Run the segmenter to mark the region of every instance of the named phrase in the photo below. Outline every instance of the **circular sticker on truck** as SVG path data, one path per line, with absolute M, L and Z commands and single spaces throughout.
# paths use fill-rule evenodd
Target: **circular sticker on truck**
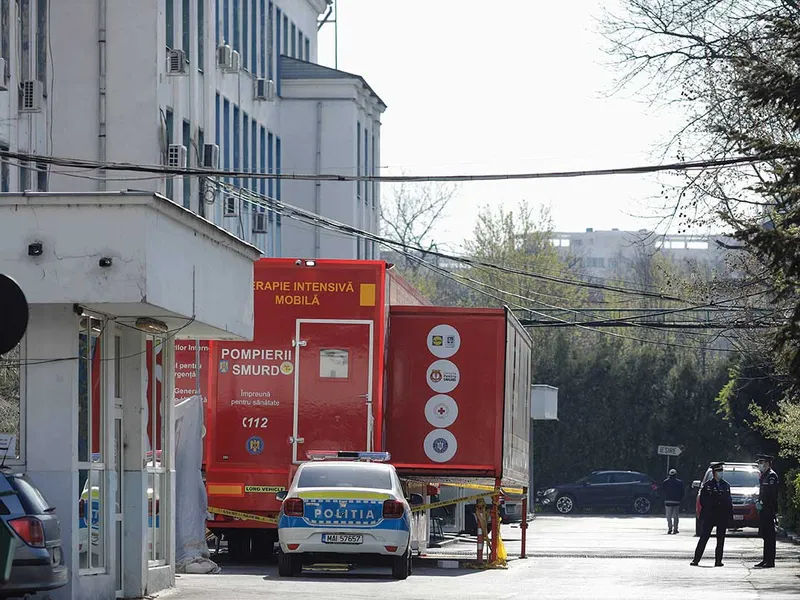
M 435 356 L 439 358 L 448 358 L 454 355 L 459 350 L 461 342 L 459 332 L 453 327 L 446 324 L 441 324 L 432 328 L 428 334 L 427 339 L 427 346 L 430 352 Z
M 455 437 L 450 431 L 443 429 L 435 429 L 428 434 L 424 441 L 424 450 L 427 457 L 431 460 L 438 463 L 443 463 L 452 459 L 456 454 L 458 445 Z
M 428 367 L 426 376 L 426 380 L 429 386 L 433 391 L 441 394 L 448 393 L 456 388 L 460 380 L 460 373 L 456 365 L 448 360 L 437 360 Z
M 444 394 L 437 394 L 428 400 L 425 407 L 425 416 L 429 423 L 435 427 L 442 428 L 448 427 L 454 423 L 458 415 L 458 408 L 457 404 L 453 398 Z

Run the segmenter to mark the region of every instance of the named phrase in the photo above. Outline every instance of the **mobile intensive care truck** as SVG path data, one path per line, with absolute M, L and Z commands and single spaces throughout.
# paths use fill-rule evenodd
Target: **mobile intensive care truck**
M 387 307 L 387 265 L 381 261 L 267 259 L 258 260 L 254 268 L 254 341 L 245 343 L 217 342 L 208 343 L 208 395 L 205 468 L 209 507 L 227 512 L 275 518 L 281 508 L 276 493 L 287 488 L 298 463 L 307 461 L 307 452 L 315 450 L 381 450 L 383 414 L 383 373 Z M 274 523 L 216 513 L 207 526 L 215 533 L 226 537 L 231 557 L 271 554 L 277 535 Z

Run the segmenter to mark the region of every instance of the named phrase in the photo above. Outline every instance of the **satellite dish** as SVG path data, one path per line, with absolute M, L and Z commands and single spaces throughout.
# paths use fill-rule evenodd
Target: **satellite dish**
M 29 309 L 27 300 L 23 292 L 16 282 L 8 276 L 0 274 L 0 355 L 7 353 L 15 347 L 20 342 L 26 331 L 29 318 Z

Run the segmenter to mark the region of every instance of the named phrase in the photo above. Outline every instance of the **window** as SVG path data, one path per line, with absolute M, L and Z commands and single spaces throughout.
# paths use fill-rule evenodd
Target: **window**
M 20 80 L 30 80 L 31 64 L 31 33 L 30 10 L 30 0 L 18 0 L 19 20 L 20 33 L 19 37 L 20 41 L 20 57 L 21 65 Z M 10 60 L 8 55 L 5 59 Z
M 285 55 L 289 55 L 289 22 L 288 18 L 285 14 L 283 17 L 283 44 L 282 53 Z
M 22 345 L 18 345 L 0 358 L 0 432 L 17 435 L 16 448 L 11 450 L 6 458 L 6 462 L 21 458 L 22 412 L 23 382 L 21 365 Z
M 271 173 L 272 169 L 272 159 L 271 146 L 269 150 L 269 170 L 267 170 L 267 137 L 266 128 L 262 126 L 260 128 L 259 149 L 260 173 Z M 267 190 L 267 180 L 263 178 L 259 180 L 259 193 L 263 196 L 268 195 Z M 269 184 L 269 195 L 271 195 L 272 189 L 272 183 L 270 179 Z M 270 146 L 272 139 L 270 134 L 269 138 Z
M 269 132 L 268 137 L 268 173 L 273 175 L 274 171 L 274 143 L 273 134 Z M 274 198 L 274 178 L 270 178 L 268 181 L 268 197 Z
M 0 192 L 10 192 L 10 166 L 7 158 L 4 157 L 0 159 Z M 9 151 L 9 146 L 5 144 L 0 145 L 0 150 L 7 152 Z
M 215 24 L 216 46 L 220 46 L 222 37 L 221 32 L 222 17 L 221 13 L 220 0 L 215 0 L 215 7 L 216 10 L 215 15 Z
M 240 110 L 238 106 L 234 105 L 233 110 L 233 170 L 238 172 L 240 169 L 240 139 L 241 133 Z M 238 177 L 233 180 L 235 186 L 240 186 L 240 180 Z
M 79 568 L 84 571 L 96 572 L 105 570 L 106 512 L 104 498 L 106 487 L 105 456 L 104 451 L 105 371 L 101 366 L 105 339 L 102 334 L 105 328 L 103 320 L 88 316 L 80 320 L 78 335 L 79 347 L 78 376 L 78 487 L 80 497 L 78 509 Z
M 319 356 L 319 377 L 329 379 L 347 379 L 349 371 L 349 351 L 342 349 L 321 349 Z
M 183 120 L 182 143 L 187 149 L 187 167 L 191 166 L 189 158 L 191 155 L 192 144 L 191 135 L 191 125 L 189 121 Z M 192 178 L 186 175 L 183 179 L 183 205 L 186 209 L 191 208 L 191 186 Z
M 197 6 L 197 25 L 198 49 L 197 66 L 200 71 L 204 70 L 205 50 L 205 0 L 199 0 Z
M 357 166 L 357 176 L 361 176 L 361 126 L 360 122 L 357 122 L 357 160 L 356 158 Z M 359 179 L 357 182 L 357 199 L 360 200 L 361 198 L 361 193 L 362 183 Z
M 165 454 L 164 449 L 168 448 L 166 425 L 169 421 L 169 405 L 165 400 L 165 388 L 161 381 L 155 376 L 159 369 L 166 371 L 171 363 L 173 344 L 158 336 L 146 336 L 146 359 L 148 367 L 148 380 L 146 400 L 148 418 L 147 429 L 147 447 L 143 459 L 147 474 L 147 487 L 145 499 L 147 508 L 148 526 L 148 565 L 153 566 L 165 564 L 168 555 L 167 548 L 168 519 L 161 509 L 161 502 L 168 506 L 169 457 Z M 170 380 L 165 374 L 164 381 Z
M 259 73 L 258 54 L 258 34 L 260 30 L 263 31 L 263 28 L 259 30 L 259 19 L 257 18 L 258 0 L 251 0 L 251 13 L 250 23 L 252 28 L 251 43 L 251 56 L 252 66 L 251 71 L 254 75 Z M 261 21 L 263 21 L 263 14 L 261 17 Z
M 251 155 L 251 173 L 258 173 L 258 159 L 256 150 L 256 146 L 258 133 L 258 126 L 254 118 L 251 123 L 251 146 L 252 150 Z M 253 192 L 258 193 L 258 183 L 259 179 L 251 178 L 251 188 Z
M 371 173 L 374 177 L 378 175 L 376 161 L 377 152 L 376 149 L 376 137 L 373 132 L 372 139 L 372 144 L 371 149 L 372 155 L 371 162 L 372 164 Z M 375 211 L 377 202 L 378 190 L 378 182 L 374 180 L 371 184 L 372 188 L 372 207 Z
M 241 50 L 242 56 L 242 61 L 244 69 L 254 71 L 250 69 L 249 38 L 250 26 L 250 22 L 248 14 L 249 4 L 249 0 L 243 0 L 242 9 L 242 46 Z
M 172 110 L 167 109 L 165 114 L 166 144 L 167 147 L 173 143 L 173 126 L 174 116 Z M 173 179 L 173 175 L 167 175 L 166 182 L 166 196 L 171 199 L 173 199 L 174 192 Z
M 10 73 L 10 51 L 9 0 L 0 0 L 0 52 L 6 60 L 5 73 L 1 74 L 0 75 L 5 77 L 7 79 Z
M 365 125 L 364 130 L 364 148 L 363 156 L 364 154 L 364 159 L 363 163 L 364 167 L 363 171 L 365 176 L 369 175 L 368 157 L 369 157 L 368 143 L 369 139 L 367 129 Z M 365 206 L 369 206 L 369 200 L 370 182 L 365 181 L 363 186 L 364 188 L 364 198 Z
M 234 50 L 240 50 L 240 4 L 243 0 L 233 0 L 233 41 L 232 46 Z
M 290 55 L 292 58 L 296 58 L 297 47 L 296 38 L 296 27 L 294 23 L 291 23 L 290 30 L 291 28 L 291 36 L 290 41 L 291 39 Z
M 250 122 L 248 114 L 243 112 L 242 144 L 242 171 L 248 171 L 250 163 L 249 140 Z M 243 187 L 248 188 L 250 187 L 250 183 L 252 179 L 248 178 L 243 183 Z
M 190 0 L 182 0 L 182 46 L 187 61 L 189 61 L 191 53 L 190 50 L 191 46 L 190 25 Z M 202 0 L 200 0 L 198 4 L 202 4 Z
M 282 253 L 282 237 L 281 227 L 282 229 L 281 215 L 277 213 L 275 222 L 276 224 L 274 238 L 275 236 L 275 256 L 280 257 Z M 275 141 L 276 147 L 275 151 L 276 157 L 276 172 L 279 176 L 282 172 L 281 161 L 282 154 L 281 139 L 277 136 L 275 136 Z M 281 180 L 279 177 L 276 182 L 276 199 L 280 201 L 281 199 Z
M 310 62 L 311 61 L 310 52 L 310 42 L 309 38 L 306 38 L 304 42 L 305 48 L 305 54 L 304 58 L 305 60 Z
M 174 0 L 166 0 L 165 19 L 166 17 L 166 45 L 169 50 L 175 47 L 174 32 Z
M 224 0 L 223 5 L 223 13 L 222 17 L 223 31 L 223 43 L 230 43 L 231 38 L 230 33 L 230 19 L 229 0 Z M 235 3 L 238 0 L 234 0 Z
M 230 131 L 231 127 L 230 120 L 230 103 L 228 99 L 223 99 L 223 136 L 221 150 L 224 158 L 223 159 L 224 170 L 229 171 L 230 169 Z
M 301 472 L 298 481 L 298 488 L 304 488 L 349 487 L 388 490 L 392 489 L 392 480 L 389 469 L 376 467 L 363 467 L 362 465 L 338 464 L 327 463 L 318 465 L 309 465 Z
M 260 48 L 260 68 L 259 73 L 262 78 L 268 73 L 267 77 L 272 80 L 272 65 L 271 61 L 272 53 L 271 49 L 267 53 L 267 49 L 270 45 L 272 41 L 272 34 L 271 30 L 272 24 L 272 1 L 268 4 L 269 15 L 266 14 L 266 4 L 265 0 L 259 0 L 260 6 L 260 29 L 261 33 Z M 269 55 L 269 62 L 266 60 Z
M 280 64 L 281 46 L 282 39 L 281 30 L 281 23 L 282 19 L 280 10 L 276 8 L 275 29 L 275 71 L 276 91 L 279 96 L 281 92 Z
M 37 0 L 37 21 L 36 44 L 36 57 L 37 79 L 46 85 L 47 79 L 47 63 L 48 41 L 47 37 L 48 33 L 48 6 L 49 0 Z
M 49 180 L 48 165 L 45 163 L 37 163 L 36 167 L 37 179 L 37 190 L 41 192 L 47 192 L 49 189 Z
M 27 191 L 31 189 L 30 173 L 29 164 L 27 161 L 20 161 L 19 173 L 20 185 L 19 191 L 23 192 Z

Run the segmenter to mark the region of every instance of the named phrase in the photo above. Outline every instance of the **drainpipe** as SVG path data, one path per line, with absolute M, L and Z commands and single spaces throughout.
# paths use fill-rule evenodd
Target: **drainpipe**
M 316 126 L 316 147 L 315 172 L 316 176 L 321 174 L 321 154 L 322 122 L 322 102 L 317 102 L 316 111 L 317 111 Z M 314 207 L 314 211 L 316 215 L 321 215 L 321 180 L 315 181 Z M 319 225 L 314 227 L 315 258 L 319 258 L 321 253 L 321 234 Z
M 99 162 L 104 165 L 107 161 L 106 118 L 106 36 L 107 14 L 107 0 L 98 0 L 99 4 L 99 31 L 98 35 L 99 55 L 99 119 L 98 140 Z M 99 173 L 99 185 L 100 191 L 107 191 L 106 171 L 100 168 Z

